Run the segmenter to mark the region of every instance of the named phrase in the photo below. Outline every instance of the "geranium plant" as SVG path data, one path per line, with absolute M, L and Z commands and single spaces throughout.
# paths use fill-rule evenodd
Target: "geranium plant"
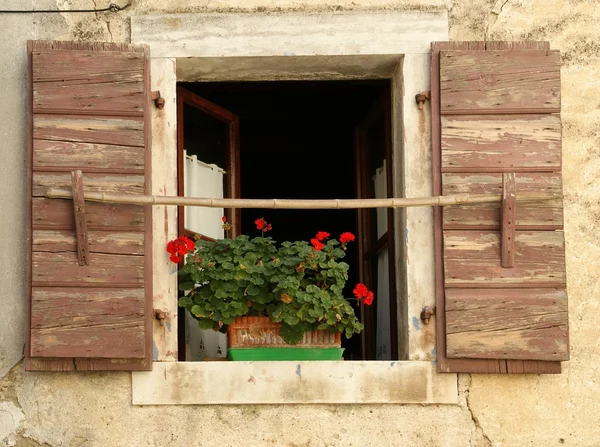
M 288 343 L 293 344 L 298 342 L 306 331 L 323 330 L 342 332 L 349 338 L 363 329 L 363 324 L 358 321 L 352 307 L 344 297 L 343 292 L 348 276 L 348 264 L 341 261 L 345 255 L 347 245 L 356 238 L 350 233 L 343 233 L 337 241 L 326 232 L 320 232 L 309 241 L 284 242 L 279 245 L 270 237 L 265 235 L 273 227 L 262 218 L 255 222 L 262 235 L 252 239 L 243 234 L 234 239 L 226 238 L 213 241 L 198 240 L 194 242 L 184 236 L 170 242 L 167 247 L 173 262 L 182 263 L 179 272 L 180 306 L 186 308 L 198 321 L 201 328 L 218 330 L 242 316 L 266 316 L 281 324 L 280 336 Z M 373 294 L 364 284 L 358 284 L 353 291 L 358 300 L 370 305 L 373 300 Z M 223 227 L 228 231 L 231 227 L 223 217 Z

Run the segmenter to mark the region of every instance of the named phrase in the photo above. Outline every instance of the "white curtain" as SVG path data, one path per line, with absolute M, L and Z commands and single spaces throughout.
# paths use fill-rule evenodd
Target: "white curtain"
M 210 165 L 198 160 L 196 156 L 189 156 L 184 150 L 184 195 L 190 197 L 201 197 L 224 198 L 224 179 L 225 171 L 214 164 Z M 225 334 L 211 330 L 201 330 L 196 320 L 186 311 L 186 360 L 191 361 L 203 360 L 208 357 L 225 357 L 227 352 L 227 339 Z M 222 208 L 185 207 L 185 228 L 212 238 L 217 239 L 224 237 L 221 218 L 224 214 Z
M 389 260 L 387 247 L 380 251 L 377 260 L 377 293 L 375 297 L 377 301 L 377 306 L 376 319 L 377 323 L 376 342 L 376 360 L 382 360 L 389 359 L 391 355 L 390 348 L 391 343 L 390 334 L 390 295 L 389 272 Z M 375 198 L 387 198 L 386 163 L 384 159 L 383 166 L 377 169 L 373 178 L 374 184 Z M 376 212 L 377 222 L 377 238 L 380 238 L 387 230 L 387 208 L 377 208 Z

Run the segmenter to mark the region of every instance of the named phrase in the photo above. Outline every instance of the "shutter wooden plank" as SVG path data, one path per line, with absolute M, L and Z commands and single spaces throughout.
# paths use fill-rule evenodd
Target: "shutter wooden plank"
M 109 289 L 97 289 L 92 291 L 88 289 L 74 288 L 59 291 L 55 288 L 34 288 L 32 297 L 33 301 L 32 312 L 32 356 L 67 357 L 144 358 L 144 289 L 121 290 Z
M 134 233 L 103 231 L 88 231 L 88 237 L 90 253 L 121 254 L 144 255 L 144 233 Z M 76 251 L 76 235 L 73 231 L 65 230 L 58 231 L 52 230 L 33 230 L 33 252 L 45 252 L 51 253 L 66 252 L 71 252 Z
M 536 168 L 548 170 L 561 168 L 561 128 L 560 117 L 555 115 L 514 115 L 512 116 L 446 116 L 441 118 L 442 128 L 442 172 L 448 172 L 448 168 L 456 170 L 467 168 L 476 168 L 480 170 L 503 168 Z
M 145 210 L 143 206 L 136 206 L 90 202 L 86 202 L 86 216 L 88 231 L 103 229 L 108 229 L 126 231 L 144 231 Z M 33 229 L 74 229 L 73 210 L 72 201 L 41 198 L 32 198 Z
M 441 51 L 440 56 L 440 76 L 441 110 L 442 115 L 464 113 L 473 114 L 513 112 L 511 113 L 554 112 L 560 111 L 560 55 L 558 51 L 511 51 L 493 50 L 491 51 Z
M 510 51 L 525 50 L 549 50 L 551 49 L 549 41 L 485 41 L 485 49 L 490 50 L 506 50 Z
M 506 360 L 506 372 L 513 374 L 560 374 L 562 370 L 562 366 L 560 361 L 545 361 L 523 360 Z
M 110 52 L 101 52 L 86 50 L 75 51 L 71 50 L 50 50 L 44 49 L 34 51 L 32 57 L 34 86 L 38 84 L 58 81 L 66 85 L 85 83 L 116 83 L 120 82 L 139 83 L 143 84 L 144 79 L 143 72 L 144 54 L 140 52 L 121 52 L 117 54 Z
M 556 195 L 556 200 L 533 202 L 518 202 L 516 217 L 516 223 L 517 229 L 525 227 L 543 227 L 551 229 L 561 229 L 563 225 L 562 181 L 559 173 L 519 173 L 516 178 L 516 188 L 518 193 L 544 193 Z M 499 203 L 489 203 L 464 206 L 448 206 L 443 208 L 443 224 L 445 229 L 463 229 L 473 226 L 484 226 L 490 229 L 499 228 L 501 224 L 501 208 Z M 490 173 L 467 174 L 461 173 L 443 173 L 442 178 L 444 195 L 467 194 L 502 194 L 502 174 Z
M 107 84 L 98 84 L 86 83 L 78 86 L 72 82 L 66 85 L 62 81 L 34 84 L 34 103 L 37 113 L 72 113 L 77 110 L 79 114 L 142 116 L 144 95 L 142 83 L 123 82 Z
M 48 169 L 58 169 L 70 170 L 77 168 L 82 169 L 84 173 L 100 169 L 137 170 L 143 173 L 144 165 L 144 149 L 140 147 L 123 146 L 87 143 L 80 143 L 35 139 L 33 143 L 33 165 L 35 170 Z
M 446 311 L 448 350 L 448 357 L 541 360 L 569 360 L 567 313 L 567 297 L 564 290 L 542 289 L 529 289 L 525 290 L 503 289 L 480 290 L 468 289 L 449 289 L 446 293 Z
M 562 286 L 566 283 L 564 245 L 564 237 L 562 231 L 517 231 L 515 238 L 515 266 L 510 269 L 503 269 L 500 262 L 501 256 L 500 231 L 459 231 L 444 231 L 445 287 L 483 286 L 490 287 L 497 285 L 513 285 L 521 287 L 524 283 Z
M 27 362 L 27 367 L 29 371 L 47 371 L 58 372 L 81 371 L 140 371 L 151 370 L 152 365 L 152 361 L 145 358 L 135 359 L 124 359 L 80 358 L 37 357 L 30 357 Z
M 113 145 L 144 147 L 144 123 L 142 119 L 134 118 L 95 117 L 68 115 L 36 115 L 34 119 L 33 135 L 35 139 L 42 139 L 60 141 L 80 142 Z
M 145 179 L 144 175 L 116 175 L 92 173 L 85 175 L 83 180 L 84 186 L 84 191 L 104 192 L 143 195 L 145 188 Z M 33 197 L 44 197 L 48 189 L 53 188 L 57 188 L 71 190 L 70 172 L 59 173 L 37 172 L 33 174 Z
M 102 253 L 95 253 L 91 260 L 90 265 L 82 266 L 78 264 L 76 252 L 57 252 L 49 256 L 47 252 L 33 252 L 32 259 L 32 267 L 34 271 L 32 278 L 34 286 L 70 287 L 76 285 L 85 285 L 89 287 L 141 287 L 144 283 L 144 256 L 106 254 Z

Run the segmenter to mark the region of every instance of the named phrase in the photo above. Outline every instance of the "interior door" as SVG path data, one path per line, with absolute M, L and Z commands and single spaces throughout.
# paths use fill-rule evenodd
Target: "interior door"
M 239 117 L 230 111 L 201 97 L 182 87 L 178 87 L 177 93 L 178 127 L 178 195 L 191 197 L 240 198 L 239 144 Z M 240 210 L 197 207 L 178 207 L 178 234 L 208 240 L 215 240 L 225 236 L 221 218 L 225 214 L 232 226 L 232 231 L 226 236 L 235 237 L 240 233 L 241 225 Z M 206 360 L 212 358 L 224 357 L 226 353 L 226 335 L 218 332 L 201 330 L 192 317 L 185 312 L 178 312 L 178 342 L 179 360 Z
M 395 281 L 394 218 L 394 209 L 358 209 L 358 224 L 359 274 L 361 282 L 374 291 L 375 299 L 372 306 L 361 305 L 361 315 L 366 328 L 362 333 L 362 351 L 364 360 L 395 360 L 398 356 L 397 298 Z M 357 197 L 363 199 L 392 197 L 393 190 L 390 92 L 385 92 L 375 103 L 355 130 L 355 146 Z
M 180 86 L 177 91 L 178 113 L 178 195 L 184 195 L 184 163 L 186 152 L 191 150 L 200 162 L 208 163 L 219 162 L 220 167 L 225 169 L 226 185 L 223 195 L 228 198 L 240 198 L 239 141 L 239 117 L 232 112 L 203 98 Z M 185 221 L 186 207 L 178 207 L 179 235 L 185 235 L 196 236 L 210 240 L 212 238 L 186 228 Z M 231 237 L 235 237 L 240 234 L 241 226 L 241 216 L 240 209 L 229 210 L 225 211 L 232 228 Z M 201 138 L 191 138 L 189 129 L 193 128 L 195 134 Z

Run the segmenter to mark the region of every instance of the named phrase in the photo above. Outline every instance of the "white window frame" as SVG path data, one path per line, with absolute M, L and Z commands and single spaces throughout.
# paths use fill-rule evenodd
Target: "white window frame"
M 388 78 L 392 80 L 392 118 L 393 145 L 401 156 L 395 171 L 395 197 L 431 196 L 431 119 L 428 104 L 420 111 L 415 102 L 415 94 L 429 89 L 430 42 L 448 40 L 448 12 L 359 11 L 361 12 L 188 14 L 144 15 L 132 17 L 132 43 L 150 45 L 152 90 L 159 90 L 166 103 L 164 109 L 152 111 L 152 182 L 154 195 L 177 195 L 177 137 L 176 82 L 182 81 L 285 80 L 327 80 Z M 385 403 L 458 404 L 457 374 L 437 374 L 435 366 L 435 323 L 423 324 L 419 317 L 423 306 L 433 306 L 435 300 L 434 277 L 433 216 L 431 207 L 407 209 L 398 221 L 403 227 L 397 242 L 405 256 L 406 283 L 402 289 L 405 304 L 399 306 L 399 328 L 405 328 L 408 336 L 401 355 L 409 360 L 390 362 L 177 362 L 177 287 L 176 266 L 169 261 L 165 248 L 167 241 L 177 236 L 176 207 L 155 206 L 153 210 L 153 265 L 154 309 L 164 311 L 171 319 L 154 323 L 154 362 L 152 372 L 132 372 L 133 404 L 146 405 L 166 404 L 357 403 Z

